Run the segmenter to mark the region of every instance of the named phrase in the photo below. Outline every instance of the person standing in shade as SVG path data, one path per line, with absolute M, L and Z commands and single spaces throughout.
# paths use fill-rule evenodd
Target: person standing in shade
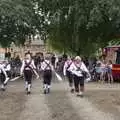
M 53 54 L 51 58 L 51 62 L 54 68 L 55 68 L 55 64 L 56 58 L 54 54 Z
M 114 81 L 112 73 L 112 61 L 110 59 L 107 65 L 108 70 L 107 71 L 108 79 L 108 83 L 113 83 Z
M 84 89 L 84 83 L 86 74 L 89 75 L 90 75 L 88 70 L 83 62 L 82 62 L 80 57 L 78 56 L 77 55 L 74 61 L 68 70 L 72 72 L 74 80 L 75 91 L 76 91 L 77 96 L 83 97 Z
M 71 71 L 69 71 L 70 66 L 72 65 L 72 61 L 70 57 L 69 56 L 66 62 L 65 61 L 63 72 L 64 76 L 67 76 L 69 83 L 71 93 L 75 92 L 74 91 L 73 81 L 73 77 Z
M 44 60 L 41 64 L 41 68 L 43 72 L 43 84 L 44 90 L 44 94 L 49 94 L 50 92 L 51 85 L 52 75 L 53 67 L 51 63 L 50 58 L 48 55 L 46 55 Z
M 36 75 L 38 79 L 39 77 L 39 76 L 36 71 L 36 66 L 35 68 L 34 61 L 32 59 L 30 54 L 28 53 L 26 53 L 25 56 L 25 60 L 23 60 L 21 70 L 21 75 L 24 74 L 25 81 L 26 85 L 27 94 L 30 94 L 31 92 L 31 91 L 32 77 L 35 72 Z

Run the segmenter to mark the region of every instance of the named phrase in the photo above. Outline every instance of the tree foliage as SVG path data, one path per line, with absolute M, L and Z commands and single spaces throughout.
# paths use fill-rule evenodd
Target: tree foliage
M 34 22 L 33 23 L 34 19 L 33 19 L 35 15 L 34 16 L 33 2 L 32 4 L 31 0 L 0 0 L 0 44 L 5 47 L 10 45 L 11 42 L 15 42 L 17 44 L 23 44 L 25 41 L 26 36 L 34 32 L 33 26 Z
M 18 44 L 24 43 L 25 41 L 26 36 L 28 36 L 32 34 L 34 35 L 37 31 L 41 36 L 43 40 L 49 40 L 50 46 L 51 44 L 53 48 L 66 52 L 70 52 L 78 54 L 84 54 L 89 55 L 94 52 L 97 48 L 106 46 L 112 39 L 114 40 L 119 35 L 120 31 L 120 1 L 118 0 L 1 0 L 0 3 L 0 43 L 4 46 L 9 46 L 12 41 Z
M 39 10 L 41 10 L 50 22 L 51 24 L 47 27 L 50 28 L 46 30 L 48 30 L 49 38 L 51 44 L 54 48 L 63 50 L 64 51 L 70 51 L 79 54 L 86 54 L 90 53 L 94 51 L 99 47 L 103 47 L 107 45 L 109 41 L 115 38 L 116 38 L 117 33 L 118 35 L 120 31 L 120 1 L 118 0 L 50 0 L 38 0 L 39 6 Z

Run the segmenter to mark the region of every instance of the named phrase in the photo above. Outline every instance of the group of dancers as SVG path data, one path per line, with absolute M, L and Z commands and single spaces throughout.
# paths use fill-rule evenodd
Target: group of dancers
M 31 53 L 26 53 L 25 56 L 24 61 L 23 59 L 20 71 L 20 76 L 23 76 L 25 81 L 25 89 L 27 94 L 31 94 L 31 90 L 33 75 L 36 75 L 36 78 L 39 79 L 39 74 L 37 69 L 37 65 L 36 67 L 34 61 L 32 58 Z M 43 74 L 43 78 L 44 90 L 44 94 L 50 93 L 51 82 L 52 78 L 52 72 L 54 69 L 54 68 L 51 63 L 49 55 L 46 54 L 44 60 L 42 61 L 40 67 L 41 65 L 41 69 L 38 69 L 44 72 L 42 72 Z M 7 84 L 10 79 L 8 72 L 9 73 L 11 69 L 10 63 L 9 66 L 6 61 L 0 61 L 0 74 L 1 86 L 1 90 L 4 91 L 5 91 L 6 87 Z
M 77 96 L 81 96 L 82 98 L 84 91 L 84 83 L 86 78 L 90 78 L 90 76 L 89 72 L 87 68 L 79 56 L 76 56 L 74 59 L 68 58 L 67 59 L 65 62 L 63 69 L 63 72 L 64 76 L 67 76 L 69 83 L 70 88 L 72 93 L 76 92 Z M 26 92 L 27 94 L 31 94 L 32 79 L 34 74 L 36 75 L 37 79 L 39 79 L 39 75 L 37 69 L 37 68 L 34 63 L 34 60 L 32 58 L 30 53 L 26 53 L 25 55 L 25 59 L 22 62 L 21 70 L 20 71 L 20 75 L 23 76 L 24 76 L 25 82 L 25 86 Z M 43 77 L 43 90 L 44 94 L 49 94 L 51 89 L 52 73 L 55 72 L 55 68 L 52 64 L 50 58 L 50 56 L 46 54 L 44 57 L 44 59 L 40 64 Z M 2 61 L 0 64 L 0 77 L 2 85 L 1 88 L 3 90 L 5 90 L 5 86 L 8 81 L 9 78 L 8 77 L 7 70 L 8 72 L 9 66 L 5 71 L 5 65 L 4 67 Z

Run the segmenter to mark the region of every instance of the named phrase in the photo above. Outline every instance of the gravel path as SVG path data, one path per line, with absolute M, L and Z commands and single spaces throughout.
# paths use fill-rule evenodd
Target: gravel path
M 120 116 L 119 111 L 120 113 L 120 96 L 119 92 L 120 90 L 120 86 L 117 84 L 112 85 L 104 84 L 99 84 L 91 83 L 87 84 L 85 96 L 84 98 L 77 98 L 75 94 L 71 94 L 69 91 L 68 87 L 66 87 L 67 83 L 65 82 L 54 82 L 52 86 L 52 89 L 51 94 L 47 95 L 43 95 L 42 85 L 40 81 L 36 80 L 33 82 L 32 93 L 30 96 L 26 95 L 24 91 L 24 85 L 22 80 L 18 80 L 20 81 L 10 82 L 10 83 L 6 92 L 4 92 L 0 91 L 0 120 L 119 120 Z

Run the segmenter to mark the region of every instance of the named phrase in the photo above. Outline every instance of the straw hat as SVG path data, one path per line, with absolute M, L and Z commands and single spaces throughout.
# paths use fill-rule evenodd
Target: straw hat
M 80 60 L 81 61 L 82 60 L 80 56 L 76 56 L 75 59 L 76 60 Z

